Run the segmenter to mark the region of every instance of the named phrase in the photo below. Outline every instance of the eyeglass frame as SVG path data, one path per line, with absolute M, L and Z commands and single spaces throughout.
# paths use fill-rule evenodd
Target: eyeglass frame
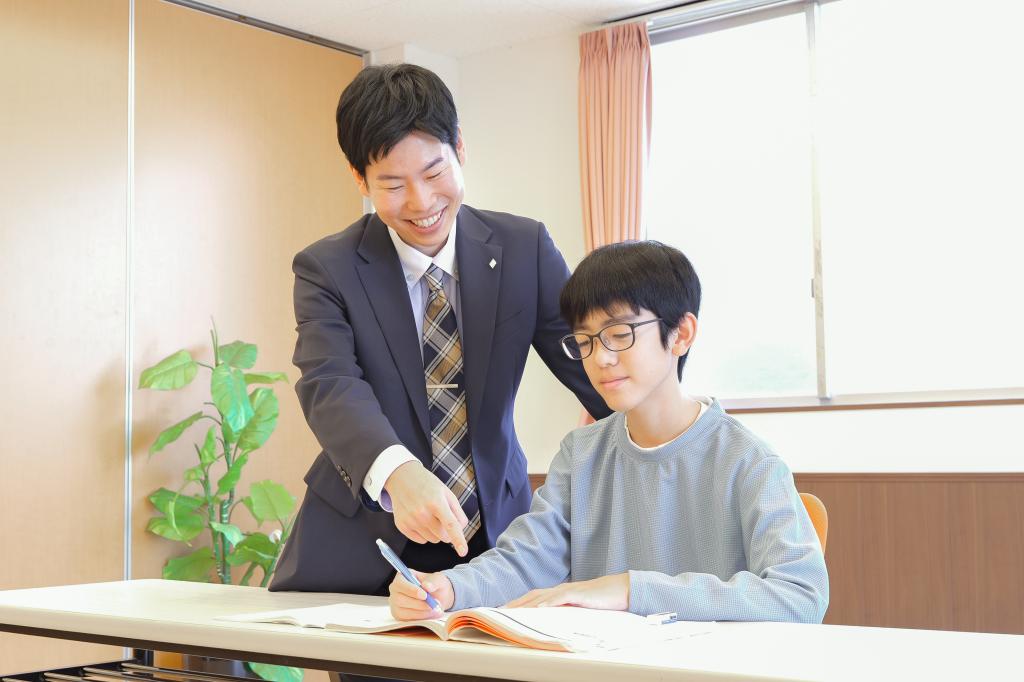
M 563 351 L 570 359 L 581 361 L 591 356 L 595 347 L 593 340 L 598 340 L 609 352 L 622 352 L 634 347 L 636 340 L 636 328 L 654 322 L 664 321 L 659 317 L 639 322 L 615 322 L 605 326 L 595 334 L 588 334 L 581 332 L 570 333 L 562 337 L 559 341 Z M 606 341 L 602 338 L 602 334 L 612 327 L 626 325 L 631 328 L 632 339 L 629 345 L 624 348 L 618 349 L 611 348 Z M 578 358 L 574 357 L 566 346 L 566 342 L 570 339 L 574 339 L 578 336 L 587 336 L 591 342 L 589 352 Z

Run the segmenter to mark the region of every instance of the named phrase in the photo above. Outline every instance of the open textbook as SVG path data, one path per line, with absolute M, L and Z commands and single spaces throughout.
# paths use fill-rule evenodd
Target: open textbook
M 370 606 L 345 603 L 331 605 L 222 617 L 218 620 L 248 623 L 278 623 L 350 633 L 378 633 L 413 634 L 427 630 L 443 640 L 454 640 L 480 643 L 513 645 L 536 649 L 569 652 L 615 649 L 689 637 L 709 632 L 714 624 L 705 622 L 675 622 L 661 625 L 659 620 L 620 611 L 597 610 L 575 607 L 523 608 L 497 608 L 481 607 L 451 612 L 436 620 L 400 621 L 393 619 L 387 606 Z

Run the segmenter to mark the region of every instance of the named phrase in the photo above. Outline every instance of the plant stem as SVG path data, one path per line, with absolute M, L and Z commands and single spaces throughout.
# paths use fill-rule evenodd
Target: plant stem
M 293 519 L 287 523 L 280 521 L 282 528 L 282 535 L 278 545 L 278 550 L 270 566 L 269 570 L 265 570 L 263 579 L 261 582 L 261 587 L 267 587 L 271 577 L 275 571 L 282 549 L 290 534 Z
M 277 559 L 276 556 L 269 570 L 265 570 L 264 573 L 263 579 L 261 580 L 260 587 L 267 587 L 269 583 L 271 577 L 276 569 Z
M 220 555 L 220 546 L 218 542 L 217 533 L 212 526 L 209 527 L 211 536 L 211 545 L 214 553 L 215 563 L 218 577 L 223 583 L 223 576 L 221 567 L 222 563 Z M 212 518 L 214 514 L 213 505 L 209 505 L 209 514 L 211 522 L 216 519 Z
M 223 581 L 226 585 L 231 583 L 231 568 L 227 561 L 227 555 L 229 551 L 226 537 L 222 534 L 221 536 L 224 578 Z M 230 515 L 229 511 L 230 501 L 226 500 L 221 503 L 220 508 L 221 523 L 230 524 Z M 230 494 L 233 495 L 233 488 Z
M 235 486 L 232 486 L 228 493 L 228 497 L 220 504 L 220 509 L 223 524 L 230 524 L 235 494 Z M 226 557 L 228 550 L 225 537 L 224 541 L 225 543 L 224 549 L 225 553 L 225 571 L 227 579 L 227 583 L 231 583 L 231 568 L 226 562 Z
M 210 524 L 211 542 L 211 547 L 213 551 L 215 560 L 215 564 L 218 577 L 222 583 L 224 582 L 223 569 L 224 562 L 222 558 L 222 546 L 218 539 L 218 534 Z M 204 469 L 204 475 L 201 482 L 204 490 L 204 496 L 206 500 L 208 517 L 210 522 L 217 521 L 215 506 L 212 499 L 211 492 L 209 474 L 209 467 Z
M 216 561 L 218 576 L 222 584 L 231 584 L 230 567 L 227 562 L 227 555 L 228 553 L 227 542 L 224 534 L 219 534 L 218 538 L 215 534 L 215 541 L 214 550 Z M 224 503 L 223 501 L 215 507 L 212 503 L 210 506 L 210 513 L 211 519 L 223 523 L 227 523 L 224 517 Z M 226 447 L 223 451 L 223 456 L 229 469 L 231 464 L 228 460 L 228 452 Z
M 214 359 L 214 365 L 220 365 L 219 354 L 219 344 L 218 335 L 216 330 L 216 326 L 215 322 L 211 316 L 211 323 L 212 327 L 211 332 L 211 337 L 213 345 Z
M 240 582 L 241 585 L 248 585 L 254 571 L 256 567 L 256 562 L 251 562 L 246 572 L 243 576 Z

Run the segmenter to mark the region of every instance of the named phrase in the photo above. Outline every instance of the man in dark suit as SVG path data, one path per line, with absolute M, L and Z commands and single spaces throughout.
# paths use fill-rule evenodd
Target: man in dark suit
M 542 223 L 512 215 L 478 210 L 462 204 L 465 151 L 451 94 L 435 74 L 419 67 L 403 64 L 365 68 L 343 92 L 337 109 L 338 139 L 362 194 L 372 200 L 377 213 L 364 216 L 343 231 L 314 243 L 296 256 L 294 297 L 298 336 L 294 360 L 303 375 L 295 387 L 306 418 L 323 449 L 305 477 L 308 489 L 270 589 L 385 594 L 393 573 L 373 542 L 382 537 L 413 568 L 430 572 L 448 568 L 487 549 L 514 518 L 528 510 L 531 495 L 524 456 L 513 427 L 513 403 L 531 344 L 559 380 L 599 419 L 610 411 L 592 388 L 581 367 L 562 353 L 558 340 L 569 331 L 559 316 L 558 297 L 569 271 Z

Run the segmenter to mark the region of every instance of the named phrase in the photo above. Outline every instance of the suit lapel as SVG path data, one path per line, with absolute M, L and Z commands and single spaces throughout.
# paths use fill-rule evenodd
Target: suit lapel
M 421 358 L 420 334 L 416 327 L 403 271 L 386 226 L 375 214 L 370 219 L 357 251 L 365 262 L 357 264 L 357 271 L 363 286 L 410 400 L 414 407 L 421 426 L 429 441 L 430 430 L 427 407 L 424 370 Z
M 491 236 L 491 230 L 463 206 L 458 215 L 458 224 L 456 236 L 456 254 L 459 277 L 463 356 L 469 421 L 471 435 L 479 415 L 488 366 L 490 362 L 502 261 L 502 250 L 499 245 L 487 243 Z

